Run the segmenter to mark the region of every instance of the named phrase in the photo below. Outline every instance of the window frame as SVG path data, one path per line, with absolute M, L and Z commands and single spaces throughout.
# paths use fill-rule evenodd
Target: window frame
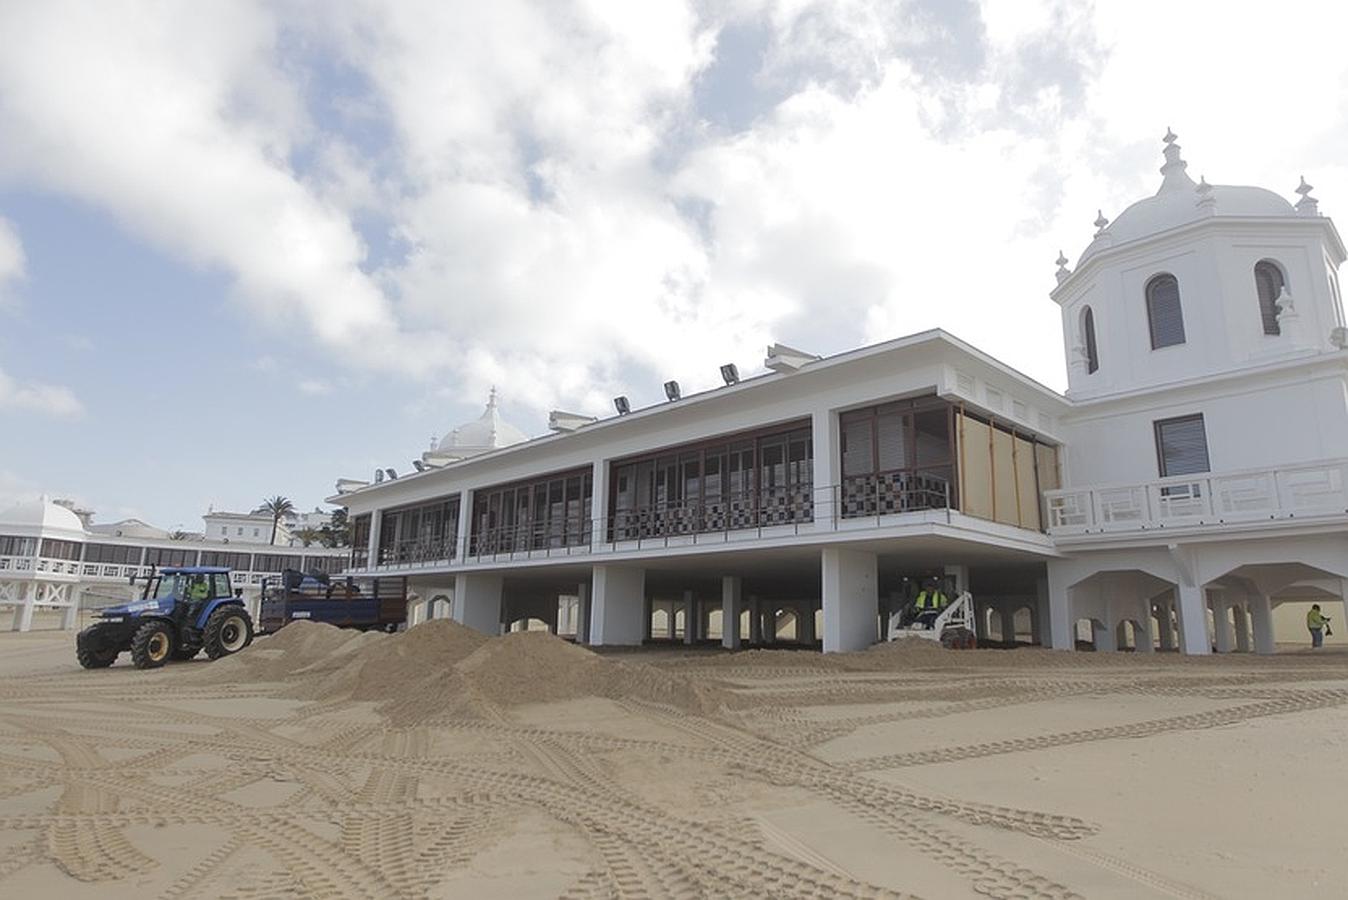
M 1187 334 L 1184 323 L 1182 296 L 1178 279 L 1172 272 L 1159 272 L 1148 279 L 1144 289 L 1144 300 L 1146 308 L 1151 347 L 1153 351 L 1187 344 Z M 1154 296 L 1160 285 L 1164 284 L 1167 280 L 1174 283 L 1174 301 L 1178 326 L 1178 339 L 1163 343 L 1158 343 L 1157 321 Z
M 1153 421 L 1153 431 L 1159 475 L 1161 479 L 1178 478 L 1211 473 L 1211 462 L 1210 445 L 1207 438 L 1205 416 L 1200 412 Z M 1167 472 L 1162 433 L 1165 426 L 1195 421 L 1199 423 L 1203 440 L 1204 468 L 1200 471 L 1177 473 Z

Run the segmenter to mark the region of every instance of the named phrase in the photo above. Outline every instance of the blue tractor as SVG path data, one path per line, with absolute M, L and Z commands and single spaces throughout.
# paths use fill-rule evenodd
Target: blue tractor
M 146 576 L 140 600 L 100 610 L 97 622 L 77 634 L 77 660 L 86 669 L 109 667 L 121 652 L 129 651 L 136 669 L 158 668 L 171 660 L 190 660 L 203 650 L 211 660 L 237 652 L 250 644 L 254 634 L 252 620 L 240 597 L 242 592 L 231 589 L 229 568 L 197 566 L 164 568 Z

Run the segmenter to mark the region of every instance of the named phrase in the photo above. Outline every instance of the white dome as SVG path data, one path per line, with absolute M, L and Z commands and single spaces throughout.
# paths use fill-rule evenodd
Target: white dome
M 40 530 L 73 532 L 80 534 L 84 533 L 83 525 L 79 517 L 68 508 L 53 503 L 46 495 L 30 501 L 21 501 L 8 509 L 0 512 L 0 528 L 17 527 L 27 530 Z
M 1161 169 L 1164 179 L 1156 195 L 1132 203 L 1111 223 L 1102 228 L 1080 258 L 1078 265 L 1096 253 L 1210 217 L 1291 217 L 1298 214 L 1292 204 L 1276 193 L 1259 187 L 1197 184 L 1185 173 L 1187 165 L 1179 156 L 1180 149 L 1172 134 L 1167 134 L 1166 163 Z
M 498 411 L 496 393 L 493 388 L 484 413 L 479 418 L 452 429 L 436 442 L 430 456 L 461 458 L 486 452 L 526 441 L 527 437 L 521 430 L 502 419 Z

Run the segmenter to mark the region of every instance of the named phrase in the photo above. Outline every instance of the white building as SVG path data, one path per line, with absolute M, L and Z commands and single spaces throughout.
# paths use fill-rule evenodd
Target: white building
M 557 414 L 557 434 L 531 440 L 494 440 L 467 453 L 426 454 L 439 467 L 375 484 L 345 481 L 337 501 L 350 509 L 354 571 L 407 574 L 428 615 L 447 614 L 487 632 L 575 615 L 577 638 L 595 644 L 635 644 L 651 638 L 720 639 L 725 645 L 820 640 L 825 651 L 857 649 L 877 640 L 881 618 L 931 575 L 977 596 L 981 633 L 1071 649 L 1083 637 L 1098 649 L 1273 650 L 1272 607 L 1288 599 L 1343 598 L 1348 566 L 1348 357 L 1337 277 L 1344 244 L 1303 183 L 1296 207 L 1268 190 L 1194 183 L 1168 133 L 1160 190 L 1099 227 L 1073 272 L 1061 256 L 1056 289 L 1070 360 L 1069 391 L 1062 396 L 940 330 L 927 332 L 822 359 L 783 347 L 770 348 L 766 374 L 683 399 L 595 422 Z M 494 435 L 502 434 L 494 398 L 487 408 Z
M 284 517 L 276 523 L 275 536 L 273 540 L 273 521 L 270 513 L 242 513 L 211 510 L 203 516 L 206 539 L 230 543 L 287 546 L 293 544 L 291 524 Z
M 135 519 L 104 525 L 89 525 L 67 506 L 42 497 L 0 510 L 0 606 L 13 609 L 13 630 L 29 630 L 36 609 L 62 609 L 64 628 L 74 627 L 79 609 L 128 595 L 128 577 L 148 575 L 154 567 L 192 565 L 229 566 L 233 571 L 233 585 L 243 589 L 245 600 L 254 608 L 264 579 L 278 576 L 286 567 L 306 571 L 337 572 L 348 562 L 347 551 L 321 548 L 270 547 L 263 541 L 261 547 L 215 539 L 172 540 L 167 532 Z M 91 602 L 88 595 L 97 595 L 102 602 Z

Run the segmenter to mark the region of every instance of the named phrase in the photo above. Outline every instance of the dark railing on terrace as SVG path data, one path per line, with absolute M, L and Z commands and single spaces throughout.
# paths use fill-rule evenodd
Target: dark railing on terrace
M 642 507 L 619 509 L 613 514 L 608 540 L 615 542 L 660 537 L 738 530 L 813 521 L 813 503 L 812 490 L 806 486 L 734 493 L 697 500 L 668 502 Z
M 842 518 L 858 518 L 890 515 L 913 511 L 951 508 L 950 479 L 929 471 L 897 470 L 889 472 L 844 477 L 840 489 L 838 515 Z
M 589 518 L 582 515 L 573 515 L 560 518 L 550 518 L 547 523 L 526 522 L 474 529 L 468 555 L 475 556 L 488 556 L 533 551 L 556 550 L 589 546 L 592 538 L 592 524 Z
M 395 542 L 392 546 L 379 547 L 379 565 L 401 565 L 448 561 L 454 559 L 457 553 L 457 537 L 451 534 L 446 536 L 417 538 Z

